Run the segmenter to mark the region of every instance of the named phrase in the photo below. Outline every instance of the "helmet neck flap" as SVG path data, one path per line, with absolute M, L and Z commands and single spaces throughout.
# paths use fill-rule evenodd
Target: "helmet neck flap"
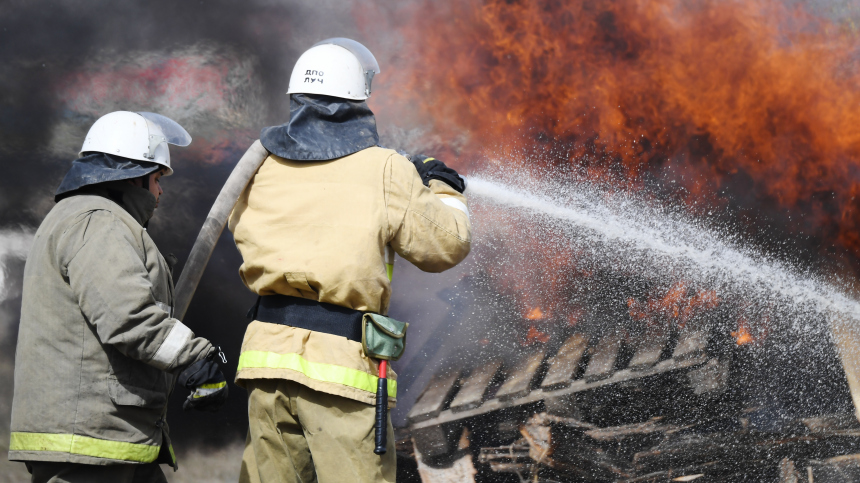
M 164 166 L 151 162 L 134 160 L 99 152 L 93 152 L 73 161 L 72 165 L 55 193 L 55 202 L 84 187 L 114 181 L 132 179 L 148 175 L 164 168 Z
M 379 139 L 374 115 L 365 102 L 313 94 L 291 94 L 290 99 L 290 120 L 283 125 L 264 128 L 261 132 L 260 141 L 269 152 L 283 158 L 300 161 L 324 161 L 339 158 L 377 145 Z

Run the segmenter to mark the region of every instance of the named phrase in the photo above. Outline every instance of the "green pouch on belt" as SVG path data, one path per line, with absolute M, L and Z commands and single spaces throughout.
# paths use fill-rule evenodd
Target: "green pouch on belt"
M 401 357 L 405 349 L 406 333 L 409 324 L 382 315 L 371 313 L 365 313 L 362 322 L 362 348 L 367 356 L 375 359 L 396 361 Z

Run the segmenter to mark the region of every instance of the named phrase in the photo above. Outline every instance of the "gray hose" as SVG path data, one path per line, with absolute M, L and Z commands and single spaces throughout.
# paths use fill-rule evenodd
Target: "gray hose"
M 174 316 L 178 319 L 183 319 L 216 244 L 239 197 L 243 192 L 251 179 L 269 154 L 257 139 L 241 158 L 228 178 L 215 201 L 202 227 L 196 240 L 176 286 Z

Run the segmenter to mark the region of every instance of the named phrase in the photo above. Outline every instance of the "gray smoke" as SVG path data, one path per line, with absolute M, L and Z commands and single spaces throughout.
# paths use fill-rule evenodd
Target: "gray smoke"
M 0 344 L 0 365 L 10 370 L 0 371 L 0 384 L 11 388 L 11 372 L 20 308 L 21 279 L 28 241 L 53 204 L 53 193 L 80 148 L 87 129 L 99 116 L 115 110 L 142 110 L 162 113 L 182 123 L 195 139 L 188 148 L 170 150 L 176 174 L 162 181 L 166 192 L 148 231 L 164 254 L 175 253 L 182 264 L 215 197 L 241 154 L 257 138 L 262 127 L 285 122 L 289 104 L 286 92 L 291 68 L 302 51 L 323 38 L 342 36 L 358 39 L 374 51 L 384 69 L 373 85 L 380 93 L 369 102 L 378 115 L 382 145 L 409 150 L 431 150 L 445 141 L 433 137 L 414 112 L 408 123 L 394 110 L 375 107 L 387 89 L 386 76 L 402 42 L 389 24 L 405 3 L 392 3 L 392 19 L 360 20 L 368 13 L 361 2 L 274 0 L 183 2 L 160 1 L 72 1 L 50 2 L 0 2 L 0 146 L 0 159 L 5 171 L 0 180 Z M 237 270 L 241 260 L 226 232 L 217 246 L 185 321 L 195 332 L 223 346 L 230 359 L 229 370 L 234 370 L 246 321 L 244 316 L 255 297 L 239 281 Z M 227 407 L 217 415 L 184 414 L 172 407 L 171 422 L 177 439 L 199 439 L 217 443 L 243 437 L 246 428 L 244 392 L 236 388 Z M 421 276 L 400 275 L 391 313 L 414 323 L 413 336 L 419 337 L 422 319 L 434 322 L 447 313 L 447 304 L 434 295 L 441 282 L 429 282 Z M 0 408 L 7 406 L 11 392 L 1 392 Z M 407 269 L 402 261 L 397 269 L 401 275 Z M 413 311 L 428 315 L 410 316 Z
M 20 281 L 23 274 L 23 265 L 33 240 L 33 230 L 27 227 L 0 230 L 0 349 L 5 346 L 4 341 L 8 341 L 16 331 L 18 319 L 18 307 L 20 303 L 21 289 Z
M 0 303 L 19 295 L 18 289 L 19 285 L 11 282 L 7 268 L 7 264 L 16 261 L 24 260 L 28 254 L 33 238 L 33 231 L 29 228 L 24 227 L 16 230 L 14 229 L 0 230 Z

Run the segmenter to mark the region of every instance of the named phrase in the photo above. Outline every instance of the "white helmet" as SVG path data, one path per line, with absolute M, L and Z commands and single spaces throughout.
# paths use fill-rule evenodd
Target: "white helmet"
M 135 160 L 150 162 L 164 166 L 168 175 L 173 174 L 167 143 L 185 147 L 190 144 L 191 138 L 187 131 L 174 121 L 162 115 L 146 112 L 117 111 L 104 115 L 93 124 L 87 134 L 79 155 L 89 152 L 101 152 Z
M 287 94 L 302 93 L 323 95 L 356 100 L 366 100 L 371 94 L 371 83 L 374 76 L 380 73 L 380 68 L 373 54 L 359 42 L 345 38 L 331 38 L 317 43 L 302 54 L 296 63 L 292 72 Z

